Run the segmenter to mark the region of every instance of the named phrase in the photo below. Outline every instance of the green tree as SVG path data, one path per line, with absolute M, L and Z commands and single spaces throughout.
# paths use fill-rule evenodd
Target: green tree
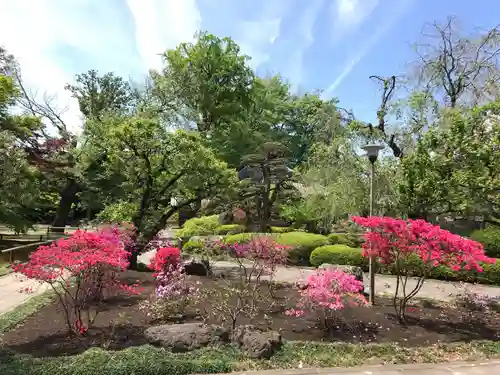
M 164 228 L 168 219 L 179 210 L 204 198 L 213 197 L 223 193 L 226 188 L 235 182 L 236 177 L 235 172 L 227 168 L 226 163 L 218 159 L 210 148 L 205 145 L 199 134 L 182 130 L 170 131 L 156 118 L 135 117 L 113 117 L 98 125 L 102 130 L 98 138 L 89 138 L 89 142 L 99 142 L 106 150 L 108 156 L 103 165 L 109 174 L 121 174 L 120 191 L 109 203 L 125 208 L 127 212 L 132 213 L 132 221 L 137 229 L 137 250 L 141 251 L 160 230 Z M 132 265 L 136 261 L 136 253 Z
M 487 105 L 470 109 L 450 109 L 443 112 L 439 119 L 439 126 L 426 133 L 413 153 L 403 160 L 403 178 L 400 187 L 403 203 L 409 207 L 411 216 L 424 218 L 430 214 L 451 213 L 466 215 L 482 215 L 489 223 L 500 224 L 500 180 L 497 175 L 500 168 L 500 158 L 498 150 L 500 149 L 500 102 L 496 101 Z
M 247 155 L 243 158 L 239 176 L 241 180 L 240 185 L 240 198 L 246 209 L 249 227 L 253 230 L 253 226 L 257 225 L 259 231 L 265 233 L 269 231 L 271 216 L 274 208 L 278 206 L 284 194 L 294 189 L 291 183 L 292 171 L 288 168 L 285 149 L 283 145 L 275 142 L 267 142 L 262 145 L 259 153 Z

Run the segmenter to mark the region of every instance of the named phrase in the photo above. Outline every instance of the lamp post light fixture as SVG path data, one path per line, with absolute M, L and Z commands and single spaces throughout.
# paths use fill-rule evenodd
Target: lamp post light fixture
M 368 144 L 362 147 L 362 148 L 366 153 L 371 165 L 370 178 L 370 184 L 369 207 L 369 216 L 373 216 L 373 199 L 374 183 L 375 163 L 378 157 L 379 152 L 384 149 L 384 146 L 377 144 Z M 369 261 L 369 279 L 370 281 L 369 302 L 373 305 L 375 301 L 375 281 L 374 262 L 374 258 L 370 256 Z

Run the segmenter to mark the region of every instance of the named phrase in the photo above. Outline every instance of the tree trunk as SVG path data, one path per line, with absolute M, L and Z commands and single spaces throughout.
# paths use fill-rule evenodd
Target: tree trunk
M 63 233 L 68 220 L 72 205 L 76 200 L 76 195 L 78 191 L 78 185 L 76 181 L 72 178 L 68 178 L 64 188 L 60 193 L 60 199 L 56 215 L 54 220 L 52 224 L 53 229 L 50 230 L 54 232 L 59 232 Z

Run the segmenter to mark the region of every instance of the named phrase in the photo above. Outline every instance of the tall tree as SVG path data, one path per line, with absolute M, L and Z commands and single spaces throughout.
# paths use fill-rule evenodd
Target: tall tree
M 462 33 L 459 28 L 457 20 L 450 16 L 444 24 L 434 23 L 425 27 L 422 39 L 415 46 L 415 50 L 419 58 L 415 65 L 417 86 L 420 91 L 429 92 L 436 96 L 437 100 L 443 104 L 453 108 L 460 104 L 484 104 L 499 95 L 500 69 L 500 24 L 490 30 L 467 34 Z
M 144 246 L 165 226 L 167 221 L 175 212 L 204 198 L 223 194 L 224 190 L 235 181 L 236 175 L 234 171 L 227 169 L 226 163 L 217 159 L 212 150 L 205 146 L 202 139 L 198 133 L 179 130 L 173 132 L 165 127 L 158 118 L 130 117 L 118 116 L 97 125 L 102 129 L 99 137 L 89 139 L 89 143 L 98 142 L 106 150 L 108 157 L 104 163 L 105 170 L 122 176 L 119 182 L 120 194 L 109 201 L 111 205 L 104 209 L 113 210 L 127 202 L 132 220 L 137 229 L 137 251 L 141 251 Z M 136 262 L 137 252 L 133 254 L 132 265 Z
M 439 119 L 440 125 L 426 133 L 413 153 L 403 160 L 404 178 L 401 182 L 400 187 L 403 202 L 409 209 L 411 216 L 420 217 L 444 213 L 454 213 L 464 215 L 481 215 L 489 222 L 500 226 L 500 181 L 498 174 L 500 167 L 499 148 L 500 150 L 500 102 L 496 101 L 487 105 L 470 109 L 449 109 Z
M 75 84 L 66 84 L 65 89 L 71 92 L 72 96 L 78 100 L 80 110 L 86 119 L 95 119 L 100 120 L 107 113 L 113 113 L 122 111 L 130 106 L 133 96 L 133 91 L 129 83 L 124 81 L 122 77 L 117 76 L 112 72 L 105 73 L 104 75 L 100 75 L 98 71 L 93 69 L 81 74 L 77 74 L 75 78 Z

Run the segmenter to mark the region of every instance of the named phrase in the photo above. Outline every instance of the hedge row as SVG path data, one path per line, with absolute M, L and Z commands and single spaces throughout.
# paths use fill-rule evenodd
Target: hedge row
M 362 256 L 362 250 L 359 248 L 351 248 L 345 245 L 330 245 L 316 248 L 311 254 L 310 259 L 310 263 L 316 266 L 326 263 L 344 265 L 349 265 L 361 267 L 365 272 L 368 271 L 368 259 Z M 484 272 L 470 271 L 462 271 L 456 272 L 447 267 L 441 266 L 433 268 L 428 278 L 441 280 L 454 281 L 460 281 L 474 283 L 500 285 L 500 259 L 494 264 L 483 264 Z M 377 272 L 385 274 L 394 274 L 394 270 L 379 263 Z M 421 265 L 421 260 L 417 258 L 410 261 L 415 263 L 413 269 L 418 270 Z M 414 276 L 421 276 L 417 274 Z
M 210 216 L 204 216 L 187 220 L 184 224 L 182 229 L 177 230 L 176 235 L 179 237 L 188 239 L 194 236 L 225 235 L 230 235 L 244 233 L 246 229 L 244 225 L 236 224 L 230 224 L 220 225 L 218 215 L 212 215 Z M 272 233 L 283 233 L 290 232 L 294 229 L 290 227 L 270 227 Z
M 271 236 L 280 244 L 289 247 L 289 260 L 290 264 L 299 265 L 308 265 L 310 255 L 315 248 L 326 245 L 330 243 L 329 238 L 323 235 L 304 232 L 287 232 L 283 233 L 275 234 L 251 233 L 244 233 L 228 236 L 224 240 L 225 244 L 246 243 L 256 236 Z

